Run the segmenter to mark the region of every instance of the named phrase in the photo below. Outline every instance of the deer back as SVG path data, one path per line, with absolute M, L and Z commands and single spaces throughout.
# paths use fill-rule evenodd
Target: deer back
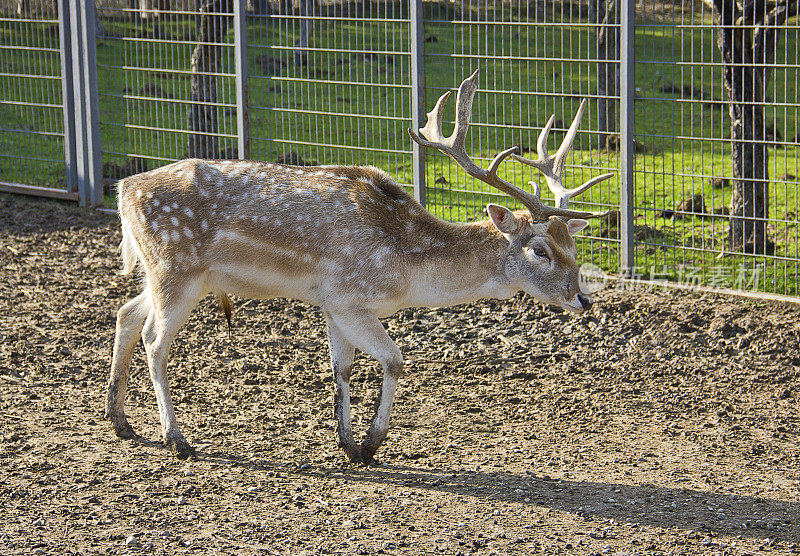
M 411 274 L 421 272 L 436 282 L 436 269 L 446 261 L 457 261 L 470 276 L 479 269 L 493 266 L 496 248 L 476 260 L 474 253 L 485 253 L 484 243 L 500 243 L 501 238 L 486 223 L 470 226 L 447 223 L 428 212 L 384 172 L 374 167 L 327 166 L 297 167 L 246 161 L 209 161 L 189 159 L 125 179 L 119 185 L 119 210 L 124 226 L 129 229 L 148 277 L 168 287 L 180 287 L 180 274 L 211 273 L 211 288 L 252 297 L 289 296 L 320 304 L 331 296 L 396 304 L 412 295 Z

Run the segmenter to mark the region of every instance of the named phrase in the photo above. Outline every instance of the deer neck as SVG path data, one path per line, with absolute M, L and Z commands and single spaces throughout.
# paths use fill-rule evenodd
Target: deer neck
M 514 295 L 518 290 L 505 276 L 505 265 L 508 253 L 508 241 L 487 221 L 465 224 L 442 223 L 442 234 L 450 236 L 440 251 L 433 249 L 419 262 L 411 261 L 409 269 L 412 275 L 408 301 L 410 306 L 450 306 L 486 298 L 506 299 Z

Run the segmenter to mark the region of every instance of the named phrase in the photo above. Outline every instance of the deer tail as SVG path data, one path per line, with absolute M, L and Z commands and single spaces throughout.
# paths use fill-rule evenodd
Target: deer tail
M 231 301 L 229 297 L 226 293 L 222 292 L 215 292 L 215 297 L 220 308 L 223 312 L 226 318 L 227 323 L 229 336 L 232 328 L 232 305 Z

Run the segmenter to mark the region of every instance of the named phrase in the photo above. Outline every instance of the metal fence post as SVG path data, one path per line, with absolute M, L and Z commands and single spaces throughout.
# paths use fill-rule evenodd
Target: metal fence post
M 85 125 L 86 121 L 85 117 L 86 107 L 83 101 L 81 42 L 82 13 L 78 1 L 71 2 L 69 4 L 70 15 L 71 69 L 74 114 L 73 123 L 75 130 L 76 145 L 75 156 L 75 170 L 80 203 L 83 207 L 87 204 L 88 198 L 85 162 L 86 158 Z
M 65 172 L 67 191 L 74 193 L 77 189 L 77 170 L 75 124 L 75 109 L 73 85 L 73 68 L 72 64 L 70 10 L 63 1 L 58 4 L 61 74 L 63 117 Z
M 103 199 L 102 167 L 99 124 L 99 106 L 98 102 L 94 4 L 93 0 L 70 1 L 70 19 L 73 89 L 75 116 L 75 131 L 77 183 L 81 206 L 101 205 Z
M 89 182 L 89 191 L 88 203 L 93 206 L 103 203 L 102 155 L 100 137 L 99 112 L 99 101 L 97 79 L 96 41 L 95 31 L 96 27 L 95 4 L 94 0 L 81 0 L 81 6 L 83 14 L 82 27 L 83 47 L 82 51 L 83 59 L 83 101 L 86 106 L 86 139 L 87 143 L 86 154 L 86 175 Z
M 633 224 L 634 214 L 634 101 L 635 84 L 634 75 L 635 51 L 635 0 L 621 0 L 620 84 L 620 133 L 621 177 L 620 204 L 620 235 L 621 247 L 620 273 L 627 277 L 632 276 L 635 266 L 635 248 Z
M 247 25 L 246 0 L 234 0 L 234 53 L 237 123 L 238 155 L 239 159 L 249 159 L 250 155 L 249 126 L 248 99 L 248 88 Z
M 424 21 L 422 0 L 411 0 L 410 4 L 411 66 L 411 127 L 416 130 L 424 126 L 426 112 L 424 96 L 425 83 L 424 74 Z M 424 150 L 415 142 L 411 140 L 412 154 L 412 169 L 413 191 L 415 199 L 424 206 L 426 205 L 425 170 Z

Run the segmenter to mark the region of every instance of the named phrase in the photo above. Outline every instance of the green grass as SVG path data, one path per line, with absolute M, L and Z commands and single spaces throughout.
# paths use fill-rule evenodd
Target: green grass
M 776 257 L 727 254 L 721 256 L 728 219 L 690 217 L 668 221 L 658 215 L 701 192 L 710 211 L 730 204 L 731 189 L 712 189 L 712 177 L 731 177 L 728 110 L 708 107 L 708 101 L 725 99 L 718 51 L 710 28 L 693 29 L 649 22 L 637 28 L 635 138 L 647 151 L 636 155 L 634 188 L 636 228 L 642 238 L 636 246 L 636 273 L 644 277 L 699 281 L 707 284 L 797 294 L 798 194 L 796 67 L 773 71 L 764 117 L 790 145 L 770 147 L 770 236 L 777 244 Z M 401 183 L 411 183 L 410 139 L 406 133 L 411 111 L 409 54 L 368 58 L 349 50 L 407 53 L 409 40 L 406 23 L 331 20 L 316 27 L 309 66 L 301 69 L 290 63 L 270 74 L 262 69 L 264 57 L 290 58 L 292 48 L 272 49 L 258 44 L 293 45 L 297 37 L 292 24 L 275 19 L 248 24 L 251 158 L 272 161 L 288 149 L 321 163 L 372 164 L 385 169 Z M 430 109 L 438 96 L 479 67 L 482 75 L 467 148 L 483 166 L 500 148 L 516 144 L 532 150 L 539 130 L 552 112 L 568 124 L 581 99 L 597 91 L 590 29 L 581 25 L 514 26 L 426 24 L 426 36 L 437 39 L 426 43 L 426 109 Z M 157 41 L 142 43 L 110 37 L 97 46 L 104 160 L 122 164 L 127 153 L 145 156 L 155 165 L 186 155 L 187 134 L 177 132 L 188 128 L 189 80 L 186 72 L 193 45 Z M 510 202 L 470 179 L 449 158 L 430 152 L 426 169 L 428 207 L 450 221 L 480 218 L 486 202 Z M 591 101 L 564 182 L 568 187 L 620 166 L 619 154 L 599 151 L 596 102 Z M 620 255 L 615 233 L 597 220 L 580 244 L 581 258 L 616 273 Z M 63 183 L 63 166 L 40 162 L 23 163 L 0 156 L 2 179 L 56 187 Z M 0 154 L 32 153 L 59 160 L 63 147 L 61 138 L 0 133 Z M 53 112 L 0 105 L 0 114 L 7 127 L 55 128 Z M 585 194 L 575 208 L 601 209 L 619 205 L 618 176 Z M 4 72 L 53 73 L 53 63 L 44 57 L 20 57 L 6 51 L 0 54 Z M 797 66 L 798 35 L 795 23 L 781 38 L 777 63 Z M 19 78 L 3 92 L 5 100 L 20 100 L 40 88 L 42 80 Z M 191 21 L 183 20 L 162 25 L 166 38 L 191 43 Z M 539 176 L 515 163 L 504 163 L 500 173 L 510 181 L 522 184 Z M 220 133 L 236 135 L 235 108 L 220 107 Z M 233 78 L 218 79 L 220 103 L 235 104 Z M 107 21 L 108 34 L 133 36 L 139 24 Z M 60 89 L 53 86 L 40 93 L 41 102 L 60 103 Z M 695 87 L 691 95 L 662 91 L 666 84 Z M 20 40 L 12 27 L 0 29 L 4 45 Z M 562 134 L 552 133 L 548 148 L 553 152 Z M 233 73 L 232 51 L 221 71 Z M 223 148 L 235 145 L 235 139 L 224 139 Z M 145 67 L 147 72 L 113 67 Z M 446 120 L 452 118 L 453 95 Z
M 34 185 L 64 187 L 65 173 L 63 131 L 63 113 L 61 107 L 61 81 L 53 78 L 60 76 L 60 65 L 58 35 L 52 31 L 56 28 L 52 22 L 32 23 L 1 22 L 0 27 L 0 44 L 39 48 L 41 51 L 3 49 L 0 54 L 0 101 L 30 103 L 26 106 L 0 102 L 0 180 Z M 27 77 L 13 77 L 9 75 L 24 75 Z

